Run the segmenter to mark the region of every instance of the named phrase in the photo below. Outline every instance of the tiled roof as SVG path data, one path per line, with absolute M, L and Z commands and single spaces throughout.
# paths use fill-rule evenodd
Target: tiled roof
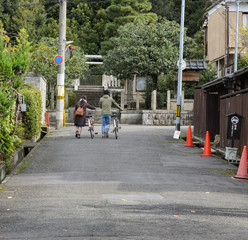
M 186 70 L 205 70 L 207 67 L 206 61 L 204 60 L 187 60 L 186 63 Z

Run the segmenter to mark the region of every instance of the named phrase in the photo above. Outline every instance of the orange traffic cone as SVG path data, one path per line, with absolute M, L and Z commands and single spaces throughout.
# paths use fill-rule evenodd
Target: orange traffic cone
M 204 148 L 203 155 L 202 153 L 201 157 L 212 157 L 211 151 L 210 140 L 209 133 L 207 130 L 206 135 Z
M 242 154 L 241 159 L 238 170 L 237 175 L 233 178 L 240 180 L 246 180 L 246 181 L 248 180 L 247 171 L 247 148 L 248 147 L 244 146 Z
M 194 147 L 192 140 L 191 126 L 189 125 L 188 129 L 187 140 L 186 141 L 186 145 L 183 147 Z

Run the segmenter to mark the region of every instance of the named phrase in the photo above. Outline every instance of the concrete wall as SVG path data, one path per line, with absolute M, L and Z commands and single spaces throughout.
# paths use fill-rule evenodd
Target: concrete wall
M 45 122 L 46 103 L 46 92 L 47 82 L 45 78 L 42 75 L 33 73 L 30 73 L 25 77 L 24 82 L 27 83 L 28 83 L 34 86 L 39 90 L 40 90 L 41 94 L 42 102 L 42 123 Z

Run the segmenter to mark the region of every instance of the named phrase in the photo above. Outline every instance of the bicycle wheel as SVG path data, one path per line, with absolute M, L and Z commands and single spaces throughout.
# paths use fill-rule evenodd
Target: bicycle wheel
M 90 133 L 92 140 L 94 137 L 94 128 L 92 127 L 90 127 Z
M 118 127 L 115 127 L 114 131 L 115 133 L 115 138 L 118 139 Z

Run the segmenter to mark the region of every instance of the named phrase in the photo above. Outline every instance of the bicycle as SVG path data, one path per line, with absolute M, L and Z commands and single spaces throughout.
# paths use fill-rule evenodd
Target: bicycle
M 88 128 L 89 126 L 88 130 L 90 133 L 91 138 L 93 139 L 95 134 L 94 129 L 94 120 L 92 116 L 91 112 L 88 112 L 87 116 L 85 117 L 88 118 Z
M 115 138 L 118 139 L 118 133 L 119 131 L 118 130 L 122 128 L 120 127 L 119 126 L 119 121 L 118 123 L 117 113 L 116 112 L 112 112 L 114 113 L 110 116 L 113 117 L 113 131 L 111 132 L 115 133 Z

